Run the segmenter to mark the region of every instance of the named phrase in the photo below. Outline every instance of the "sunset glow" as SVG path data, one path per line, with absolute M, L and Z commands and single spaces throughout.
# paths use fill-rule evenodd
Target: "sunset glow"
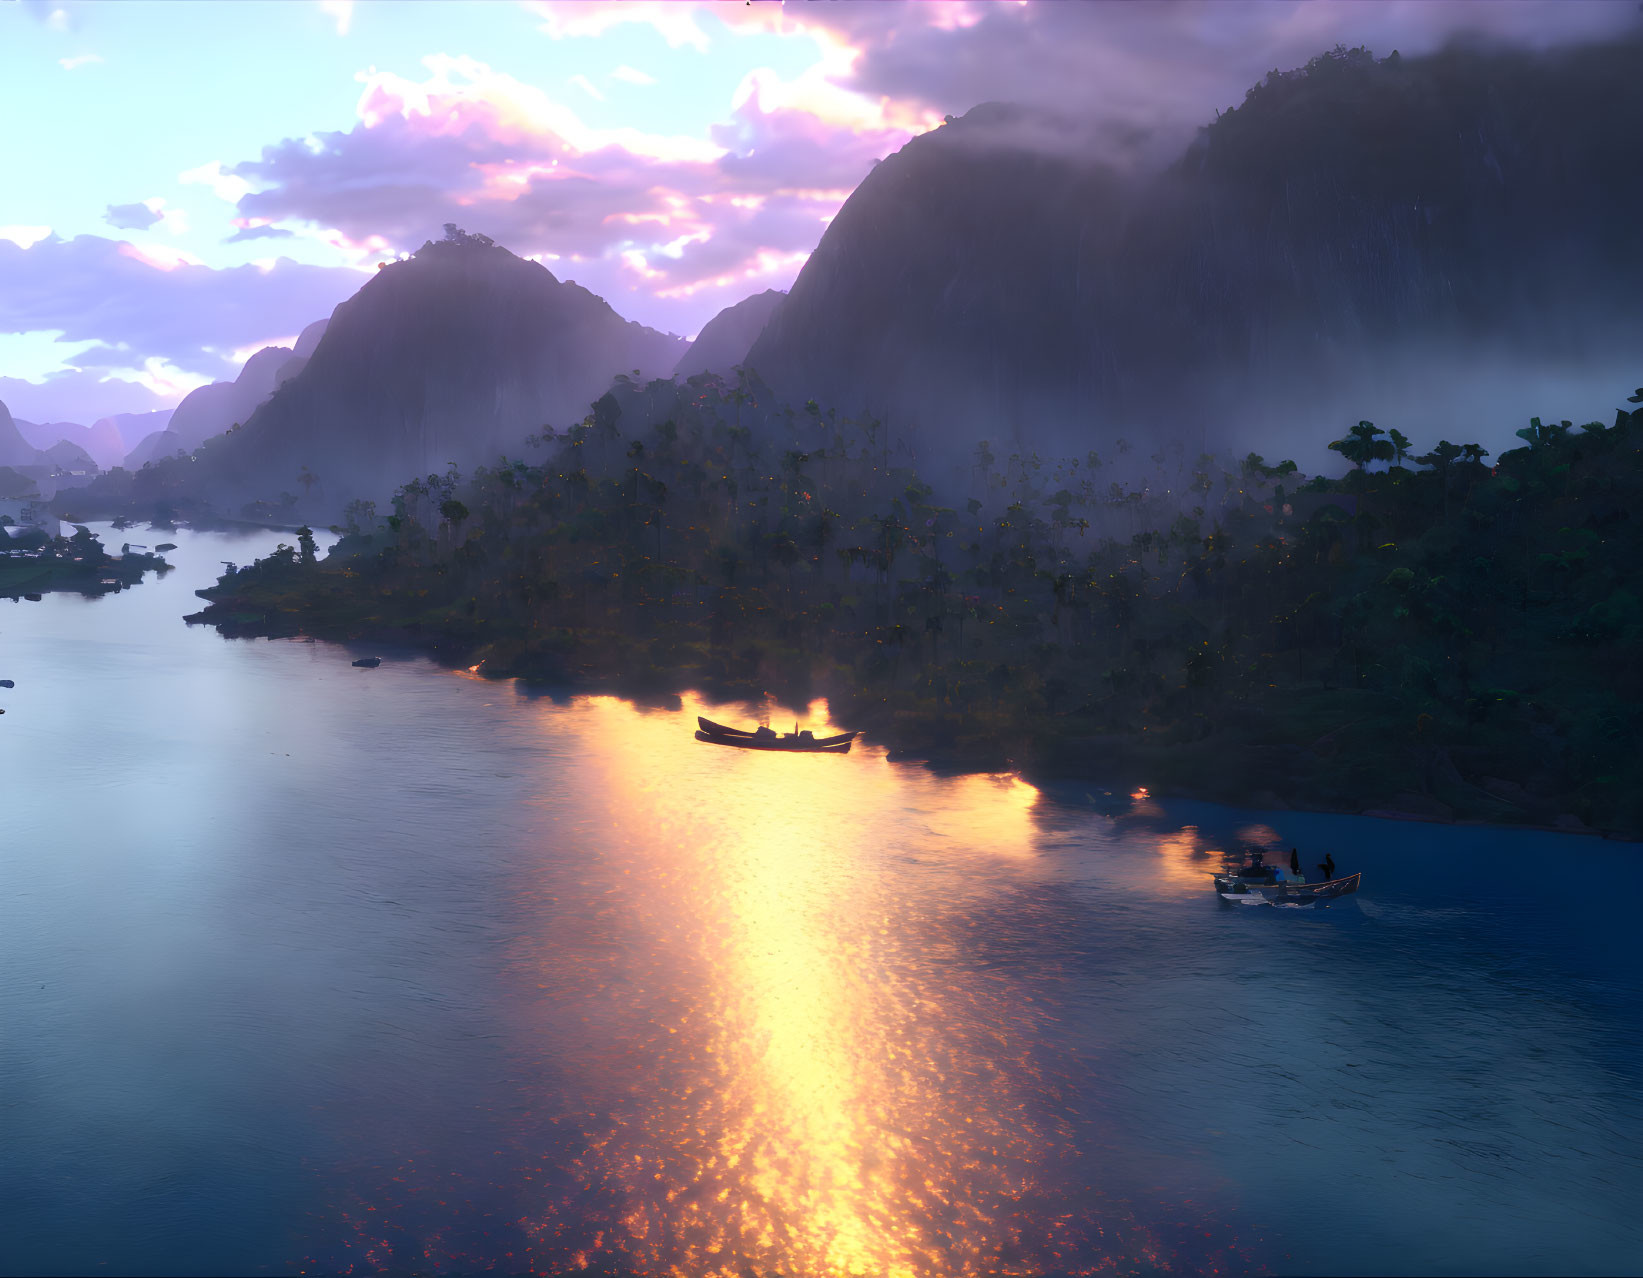
M 879 159 L 983 100 L 1018 100 L 1122 117 L 1184 138 L 1271 67 L 1337 42 L 1398 45 L 1407 55 L 1471 27 L 1521 39 L 1582 38 L 1613 28 L 1626 6 L 1532 1 L 1512 6 L 1214 6 L 1182 13 L 1167 48 L 1154 47 L 1152 26 L 1125 22 L 1126 6 L 989 5 L 966 2 L 840 6 L 696 3 L 351 4 L 172 7 L 136 0 L 122 5 L 5 6 L 0 13 L 18 92 L 45 126 L 24 139 L 0 238 L 27 252 L 8 272 L 18 279 L 58 271 L 52 238 L 106 262 L 121 256 L 167 273 L 186 263 L 232 280 L 212 292 L 211 340 L 117 330 L 108 317 L 106 265 L 79 271 L 74 288 L 51 288 L 47 310 L 0 311 L 0 343 L 12 376 L 42 386 L 29 411 L 72 420 L 100 374 L 70 365 L 67 379 L 39 334 L 91 330 L 87 343 L 133 350 L 129 385 L 160 384 L 140 374 L 150 357 L 213 378 L 233 375 L 221 353 L 245 347 L 269 327 L 297 332 L 349 296 L 376 263 L 413 250 L 452 220 L 536 261 L 576 260 L 578 280 L 628 318 L 669 333 L 693 333 L 751 292 L 789 288 L 844 201 Z M 210 80 L 210 67 L 266 58 L 270 66 L 304 65 L 302 83 L 266 76 L 252 101 Z M 156 146 L 126 145 L 91 123 L 114 112 L 123 137 L 162 139 Z M 163 230 L 170 248 L 121 236 L 135 226 Z M 170 51 L 181 38 L 200 56 L 179 66 Z M 130 305 L 153 311 L 163 295 L 150 289 Z M 657 200 L 658 187 L 679 196 L 689 213 Z M 133 395 L 133 410 L 172 401 Z M 1145 85 L 1174 87 L 1168 103 Z
M 734 1275 L 743 1266 L 818 1276 L 991 1273 L 1013 1229 L 1000 1208 L 1030 1190 L 1035 1163 L 1053 1153 L 1059 1138 L 1023 1116 L 1022 1099 L 1040 1084 L 1029 1072 L 1012 1078 L 980 1046 L 1012 1033 L 1009 1014 L 994 1025 L 996 991 L 955 975 L 946 988 L 921 983 L 904 948 L 910 927 L 922 932 L 922 945 L 958 947 L 969 900 L 964 867 L 977 857 L 992 865 L 1031 861 L 1036 789 L 1012 776 L 933 780 L 888 764 L 870 743 L 847 756 L 780 759 L 706 749 L 678 751 L 673 742 L 697 713 L 741 716 L 687 697 L 679 713 L 646 712 L 611 697 L 578 701 L 594 771 L 614 810 L 640 814 L 651 838 L 606 867 L 622 910 L 660 944 L 668 971 L 694 991 L 692 1005 L 652 1024 L 642 1053 L 666 1059 L 669 1084 L 622 1102 L 616 1122 L 596 1144 L 590 1173 L 620 1180 L 628 1204 L 603 1247 L 651 1272 Z M 873 864 L 897 853 L 874 838 L 893 812 L 919 811 L 943 851 L 924 905 L 883 894 Z M 819 735 L 836 729 L 820 701 L 803 718 Z M 550 1215 L 539 1224 L 544 1249 L 560 1223 Z M 642 756 L 660 764 L 637 773 L 628 762 Z M 623 1064 L 607 1081 L 621 1090 Z

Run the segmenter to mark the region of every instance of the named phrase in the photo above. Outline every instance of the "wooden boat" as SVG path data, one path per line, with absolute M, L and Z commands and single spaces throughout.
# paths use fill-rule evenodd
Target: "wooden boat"
M 1361 883 L 1361 872 L 1318 883 L 1308 883 L 1280 877 L 1275 881 L 1266 881 L 1239 875 L 1215 875 L 1216 892 L 1224 902 L 1247 905 L 1270 905 L 1289 908 L 1306 907 L 1356 893 Z
M 844 739 L 832 738 L 818 739 L 808 734 L 771 734 L 763 736 L 755 733 L 728 735 L 698 730 L 694 737 L 700 741 L 738 748 L 781 752 L 847 754 L 851 748 L 853 734 L 845 734 Z
M 699 735 L 704 734 L 717 738 L 752 739 L 760 735 L 755 732 L 722 725 L 698 715 Z M 852 731 L 832 736 L 818 738 L 810 737 L 806 738 L 813 746 L 830 747 L 851 742 L 857 733 Z M 782 734 L 781 739 L 793 738 L 795 734 Z M 806 734 L 796 734 L 801 737 Z
M 754 736 L 753 732 L 720 724 L 698 715 L 698 724 L 701 731 L 717 735 L 728 736 Z
M 1290 882 L 1256 890 L 1274 905 L 1302 905 L 1331 900 L 1353 894 L 1358 890 L 1361 880 L 1361 872 L 1315 884 Z

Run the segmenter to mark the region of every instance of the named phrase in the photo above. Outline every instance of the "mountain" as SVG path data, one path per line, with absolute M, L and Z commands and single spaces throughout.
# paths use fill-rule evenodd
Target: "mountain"
M 749 351 L 786 294 L 776 290 L 765 290 L 723 310 L 707 323 L 673 370 L 675 376 L 682 378 L 705 372 L 715 373 L 728 379 L 734 379 L 733 368 L 745 361 Z
M 1545 52 L 1458 46 L 1418 60 L 1338 49 L 1291 73 L 1274 73 L 1214 122 L 1166 170 L 1138 175 L 1100 160 L 1084 126 L 993 103 L 915 139 L 875 168 L 842 207 L 746 359 L 780 395 L 880 415 L 894 432 L 967 451 L 980 436 L 1074 449 L 1151 435 L 1207 445 L 1283 446 L 1285 430 L 1375 418 L 1409 431 L 1456 430 L 1455 417 L 1486 418 L 1496 404 L 1536 409 L 1554 389 L 1592 417 L 1608 411 L 1594 387 L 1629 383 L 1643 339 L 1636 303 L 1643 280 L 1643 239 L 1635 230 L 1643 200 L 1643 39 Z
M 121 454 L 126 453 L 136 444 L 150 434 L 167 428 L 173 409 L 162 409 L 141 413 L 122 413 L 103 418 L 94 423 L 93 430 L 100 430 L 106 425 L 114 428 L 122 441 Z
M 66 441 L 85 453 L 102 470 L 119 464 L 128 449 L 119 431 L 110 419 L 104 418 L 90 427 L 70 422 L 33 423 L 14 418 L 18 431 L 30 445 L 38 449 L 47 450 L 60 441 Z
M 70 440 L 60 439 L 48 448 L 40 450 L 42 462 L 65 471 L 83 473 L 94 473 L 100 469 L 95 460 L 88 452 Z
M 0 465 L 13 468 L 38 465 L 40 461 L 39 451 L 29 444 L 19 431 L 4 403 L 0 403 Z
M 293 348 L 274 346 L 262 348 L 248 359 L 234 382 L 220 382 L 197 388 L 179 403 L 163 429 L 176 437 L 176 446 L 190 453 L 206 440 L 246 421 L 278 386 L 301 371 L 325 330 L 329 320 L 322 319 L 306 327 Z M 162 457 L 175 450 L 169 447 Z
M 186 447 L 182 438 L 170 429 L 160 429 L 152 432 L 139 441 L 120 463 L 127 471 L 136 471 L 151 462 L 191 451 Z
M 249 418 L 256 408 L 274 392 L 279 371 L 294 357 L 291 348 L 274 346 L 262 348 L 247 360 L 234 382 L 219 382 L 196 388 L 184 397 L 173 412 L 165 431 L 176 436 L 186 451 L 191 451 L 206 440 Z
M 384 265 L 355 295 L 336 309 L 303 366 L 232 433 L 208 441 L 197 480 L 220 508 L 297 491 L 332 513 L 357 496 L 382 501 L 399 483 L 455 465 L 465 471 L 523 448 L 525 437 L 548 424 L 563 428 L 582 419 L 616 374 L 638 369 L 643 377 L 667 376 L 685 347 L 683 340 L 624 320 L 602 299 L 481 237 L 456 232 L 456 237 L 426 245 L 409 259 Z

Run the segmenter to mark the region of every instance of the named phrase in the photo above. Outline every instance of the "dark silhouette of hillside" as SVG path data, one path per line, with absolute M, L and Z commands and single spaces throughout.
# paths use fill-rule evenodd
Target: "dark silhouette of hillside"
M 135 475 L 115 474 L 80 499 L 82 507 L 165 502 L 184 510 L 203 503 L 220 513 L 272 517 L 298 510 L 309 518 L 336 517 L 351 499 L 383 499 L 409 476 L 446 472 L 450 463 L 465 471 L 523 448 L 526 437 L 546 425 L 576 422 L 619 372 L 666 375 L 684 349 L 684 340 L 623 320 L 603 299 L 480 237 L 449 227 L 446 238 L 382 269 L 335 312 L 308 361 L 237 429 L 205 442 L 192 459 L 157 462 Z
M 830 697 L 838 719 L 944 763 L 1145 784 L 1227 801 L 1643 833 L 1643 574 L 1634 527 L 1643 504 L 1643 407 L 1616 411 L 1612 424 L 1531 421 L 1496 459 L 1482 444 L 1410 438 L 1363 420 L 1326 447 L 1343 477 L 1309 479 L 1251 453 L 1231 474 L 1195 469 L 1190 515 L 1159 495 L 1167 479 L 1127 492 L 1096 458 L 978 460 L 974 497 L 957 509 L 884 451 L 879 424 L 815 413 L 754 415 L 747 391 L 700 377 L 688 384 L 620 385 L 539 460 L 404 486 L 383 518 L 357 508 L 346 535 L 322 563 L 309 536 L 202 592 L 212 605 L 197 617 L 235 634 L 303 634 L 424 643 L 459 665 L 585 687 Z
M 1544 402 L 1596 413 L 1583 399 L 1627 376 L 1643 335 L 1635 304 L 1643 281 L 1643 239 L 1635 231 L 1643 201 L 1643 39 L 1550 52 L 1458 47 L 1418 60 L 1339 49 L 1292 73 L 1274 72 L 1162 173 L 1133 177 L 1099 161 L 1078 125 L 993 103 L 914 140 L 875 169 L 843 207 L 747 359 L 779 394 L 881 415 L 897 433 L 967 445 L 1021 430 L 1033 447 L 1080 447 L 1155 433 L 1202 447 L 1283 447 L 1365 415 L 1421 430 L 1451 429 L 1454 411 L 1509 418 Z
M 745 361 L 749 351 L 786 294 L 777 290 L 765 290 L 723 310 L 707 323 L 673 370 L 675 377 L 685 378 L 703 373 L 713 373 L 734 381 L 734 369 Z

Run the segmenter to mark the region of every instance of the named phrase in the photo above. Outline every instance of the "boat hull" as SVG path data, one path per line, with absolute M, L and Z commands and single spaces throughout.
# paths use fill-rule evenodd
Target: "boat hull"
M 730 738 L 740 740 L 757 739 L 754 732 L 719 724 L 698 715 L 699 737 L 704 733 L 711 737 L 720 738 Z M 856 733 L 848 732 L 827 737 L 813 738 L 809 744 L 825 747 L 839 745 L 852 741 Z M 790 739 L 791 734 L 784 734 L 780 739 Z
M 848 737 L 842 741 L 832 740 L 831 744 L 824 741 L 801 742 L 779 737 L 760 739 L 749 736 L 727 736 L 698 730 L 695 734 L 696 740 L 734 748 L 772 752 L 844 754 L 849 753 L 852 743 Z
M 1234 881 L 1225 883 L 1217 876 L 1217 895 L 1225 902 L 1244 905 L 1270 905 L 1289 908 L 1304 907 L 1337 899 L 1357 892 L 1361 882 L 1361 872 L 1316 884 L 1280 883 L 1272 885 Z

